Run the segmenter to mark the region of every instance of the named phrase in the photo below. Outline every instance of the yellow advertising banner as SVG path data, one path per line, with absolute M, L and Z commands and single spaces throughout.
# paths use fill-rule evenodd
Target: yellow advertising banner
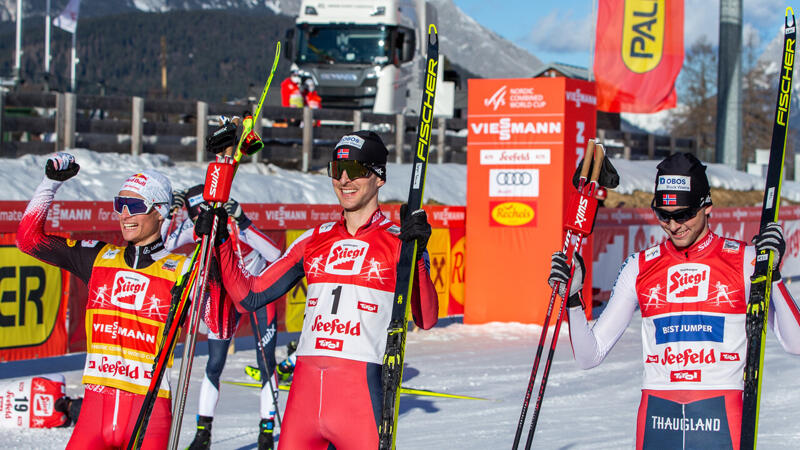
M 24 347 L 38 346 L 48 341 L 56 327 L 61 307 L 62 291 L 61 270 L 56 267 L 49 265 L 21 252 L 14 246 L 0 246 L 0 350 Z M 63 333 L 59 337 L 63 340 Z M 63 322 L 59 324 L 63 328 Z
M 298 332 L 302 330 L 304 316 L 307 288 L 307 281 L 305 277 L 286 293 L 285 326 L 287 332 Z M 286 230 L 286 248 L 307 230 Z
M 427 245 L 427 249 L 430 257 L 430 275 L 437 292 L 439 308 L 438 317 L 446 317 L 448 314 L 448 308 L 450 292 L 450 285 L 449 281 L 451 248 L 450 243 L 450 233 L 448 229 L 443 229 L 437 228 L 432 230 L 432 233 Z

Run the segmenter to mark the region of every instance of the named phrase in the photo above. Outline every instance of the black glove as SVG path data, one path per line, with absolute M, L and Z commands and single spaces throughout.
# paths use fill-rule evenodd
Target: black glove
M 61 152 L 57 152 L 47 160 L 45 167 L 45 173 L 48 179 L 64 182 L 77 174 L 80 168 L 80 167 L 75 161 L 74 156 L 68 153 Z
M 217 230 L 214 245 L 219 246 L 229 238 L 229 234 L 227 226 L 228 215 L 224 208 L 211 208 L 206 202 L 199 204 L 200 212 L 194 226 L 194 231 L 197 236 L 205 236 L 210 235 L 213 223 L 214 216 L 218 217 Z
M 401 230 L 399 236 L 400 239 L 407 242 L 417 240 L 417 252 L 415 260 L 419 260 L 422 256 L 432 231 L 431 227 L 427 220 L 427 216 L 423 208 L 407 214 L 407 204 L 403 204 L 400 209 L 401 221 Z
M 570 268 L 567 262 L 566 256 L 563 252 L 559 251 L 553 254 L 551 260 L 551 271 L 548 280 L 548 284 L 553 288 L 556 282 L 560 282 L 558 294 L 565 299 L 566 289 L 566 284 L 569 279 L 570 273 Z M 573 259 L 574 263 L 574 275 L 570 290 L 567 306 L 570 307 L 579 306 L 583 307 L 580 297 L 580 293 L 582 289 L 585 275 L 585 268 L 583 260 L 579 254 L 575 254 Z
M 174 190 L 172 196 L 173 194 L 173 199 L 170 208 L 170 214 L 176 210 L 183 208 L 186 204 L 186 200 L 187 190 Z
M 239 203 L 233 199 L 229 199 L 223 206 L 227 214 L 235 220 L 241 230 L 244 230 L 251 226 L 252 224 L 251 220 L 245 215 Z
M 216 154 L 222 153 L 229 147 L 236 146 L 237 127 L 236 123 L 231 120 L 223 119 L 223 125 L 219 128 L 211 135 L 206 138 L 206 148 L 208 152 Z
M 756 248 L 757 254 L 764 250 L 770 250 L 774 252 L 773 261 L 773 281 L 780 279 L 779 269 L 782 257 L 785 254 L 786 246 L 781 225 L 775 222 L 770 222 L 761 230 L 759 234 L 753 237 L 752 241 Z

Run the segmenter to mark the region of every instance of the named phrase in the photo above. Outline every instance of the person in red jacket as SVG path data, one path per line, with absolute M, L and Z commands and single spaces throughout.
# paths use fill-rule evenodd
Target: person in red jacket
M 79 417 L 68 444 L 67 449 L 106 449 L 126 447 L 150 382 L 150 375 L 171 305 L 171 290 L 179 275 L 189 269 L 188 258 L 166 252 L 160 233 L 160 227 L 168 213 L 173 194 L 169 180 L 156 170 L 145 170 L 130 176 L 123 184 L 113 202 L 114 210 L 118 213 L 122 238 L 128 243 L 123 247 L 93 240 L 74 240 L 46 234 L 44 225 L 56 192 L 63 183 L 78 173 L 79 166 L 71 154 L 57 153 L 46 161 L 45 177 L 36 190 L 21 220 L 17 234 L 17 245 L 20 250 L 45 262 L 69 271 L 89 285 L 86 311 L 87 353 L 82 382 L 86 388 Z M 168 371 L 159 389 L 142 447 L 146 449 L 166 448 L 172 416 L 170 402 L 171 390 Z
M 378 191 L 385 183 L 388 151 L 378 135 L 369 131 L 360 131 L 343 136 L 333 150 L 328 169 L 334 191 L 343 210 L 340 220 L 323 224 L 308 230 L 292 243 L 282 256 L 257 276 L 252 276 L 238 266 L 234 249 L 228 240 L 219 247 L 223 283 L 239 309 L 252 311 L 276 300 L 305 276 L 308 282 L 307 300 L 301 337 L 296 351 L 297 360 L 280 438 L 280 447 L 284 449 L 323 450 L 332 445 L 339 449 L 374 448 L 378 442 L 378 424 L 382 394 L 381 368 L 392 307 L 401 242 L 417 240 L 419 250 L 411 304 L 415 324 L 424 329 L 430 329 L 437 321 L 438 298 L 429 274 L 429 259 L 425 250 L 431 229 L 423 210 L 413 211 L 399 228 L 383 214 L 378 205 Z M 223 209 L 207 212 L 225 217 Z
M 281 82 L 281 98 L 283 107 L 289 107 L 302 108 L 304 105 L 304 96 L 301 88 L 302 84 L 302 80 L 299 68 L 293 64 L 290 70 L 290 76 Z
M 667 158 L 658 165 L 652 208 L 668 239 L 661 244 L 630 255 L 623 264 L 606 307 L 593 327 L 587 323 L 580 295 L 582 284 L 582 261 L 578 260 L 568 299 L 570 336 L 576 361 L 585 369 L 599 365 L 625 331 L 636 309 L 641 310 L 644 373 L 636 436 L 636 448 L 711 448 L 739 449 L 742 408 L 743 375 L 746 347 L 745 316 L 756 253 L 763 249 L 772 250 L 775 255 L 769 324 L 785 351 L 800 355 L 800 310 L 781 279 L 778 267 L 786 248 L 780 225 L 771 223 L 754 238 L 754 245 L 716 235 L 710 230 L 709 219 L 713 207 L 704 165 L 692 155 L 679 153 Z M 570 277 L 565 255 L 558 251 L 553 257 L 549 283 L 564 282 Z

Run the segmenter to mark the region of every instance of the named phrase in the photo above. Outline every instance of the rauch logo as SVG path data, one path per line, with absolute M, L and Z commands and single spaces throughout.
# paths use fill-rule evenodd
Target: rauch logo
M 146 293 L 150 280 L 145 276 L 139 273 L 124 271 L 120 271 L 116 273 L 113 283 L 113 288 L 111 296 L 111 303 L 114 305 L 124 309 L 139 310 L 141 309 L 145 300 Z
M 337 241 L 332 247 L 330 251 L 326 262 L 325 271 L 327 273 L 339 275 L 355 275 L 360 273 L 369 245 L 369 244 L 363 241 L 352 239 Z

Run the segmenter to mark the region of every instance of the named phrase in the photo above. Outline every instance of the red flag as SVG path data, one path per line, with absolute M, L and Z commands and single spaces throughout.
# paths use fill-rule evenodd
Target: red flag
M 683 62 L 683 0 L 600 0 L 597 19 L 594 72 L 596 81 L 597 109 L 608 112 L 651 113 L 676 106 L 675 83 Z

